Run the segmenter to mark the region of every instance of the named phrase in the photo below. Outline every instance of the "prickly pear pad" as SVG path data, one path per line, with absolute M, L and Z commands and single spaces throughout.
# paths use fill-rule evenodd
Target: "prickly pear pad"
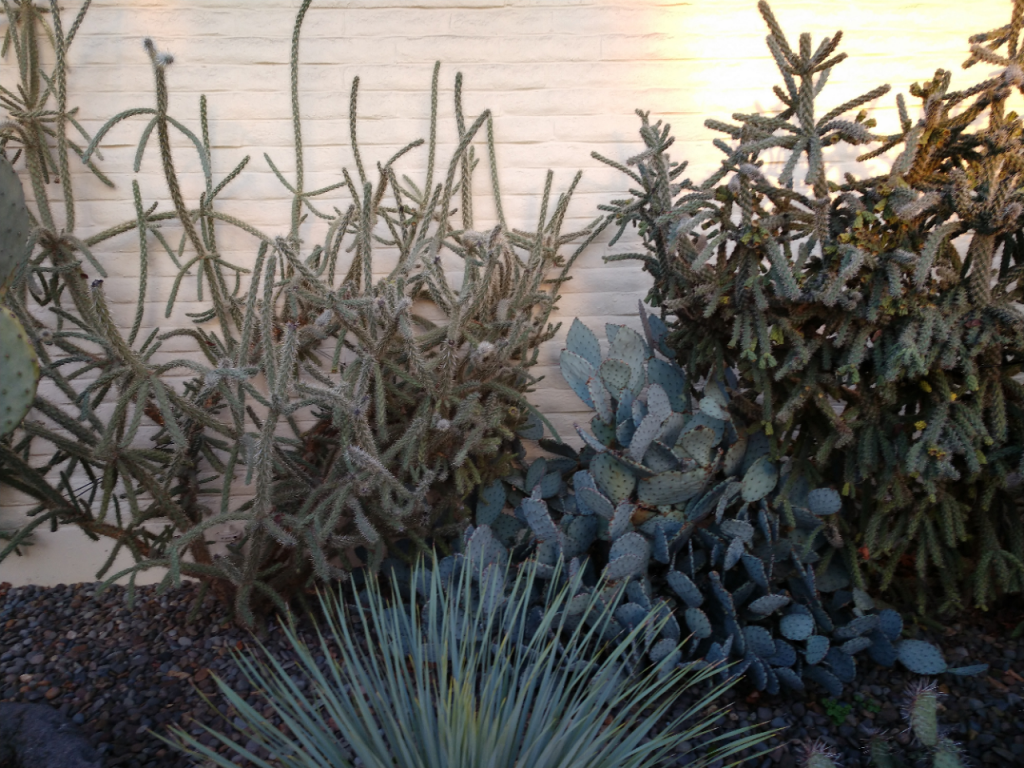
M 13 431 L 28 412 L 34 400 L 39 376 L 39 368 L 35 352 L 21 325 L 11 312 L 6 307 L 0 307 L 0 362 L 2 369 L 0 376 L 0 436 L 6 435 Z

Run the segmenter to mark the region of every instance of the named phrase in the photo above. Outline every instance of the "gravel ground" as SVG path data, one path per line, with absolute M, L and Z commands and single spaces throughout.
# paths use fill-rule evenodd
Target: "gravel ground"
M 212 598 L 207 598 L 192 624 L 185 619 L 198 596 L 198 587 L 188 583 L 157 598 L 154 587 L 139 587 L 134 611 L 126 609 L 124 589 L 113 588 L 97 599 L 95 584 L 14 588 L 0 583 L 0 701 L 47 702 L 75 721 L 102 754 L 107 768 L 188 768 L 194 761 L 159 741 L 151 732 L 164 733 L 170 724 L 179 724 L 197 735 L 202 732 L 193 720 L 208 724 L 244 742 L 242 721 L 214 695 L 215 711 L 199 695 L 216 693 L 211 671 L 230 681 L 237 691 L 259 700 L 259 694 L 251 692 L 232 661 L 229 650 L 254 646 L 251 635 L 217 618 L 222 615 Z M 1020 609 L 978 615 L 940 631 L 920 631 L 916 636 L 941 644 L 950 664 L 989 662 L 989 674 L 969 679 L 946 675 L 937 680 L 945 696 L 940 718 L 975 766 L 1024 766 L 1024 639 L 1010 640 L 1010 631 L 1023 616 Z M 769 744 L 776 748 L 767 756 L 745 763 L 756 768 L 797 766 L 800 741 L 822 739 L 838 752 L 846 768 L 867 764 L 861 749 L 868 728 L 892 729 L 894 743 L 910 744 L 899 711 L 905 685 L 921 679 L 904 671 L 878 667 L 862 662 L 858 684 L 836 703 L 813 690 L 804 696 L 768 697 L 738 686 L 715 705 L 723 713 L 721 723 L 725 728 L 758 723 L 786 729 Z M 264 643 L 282 662 L 290 657 L 281 632 L 271 622 Z M 695 745 L 682 743 L 674 765 L 684 766 L 694 759 L 684 753 Z M 677 717 L 692 699 L 684 693 L 668 714 Z

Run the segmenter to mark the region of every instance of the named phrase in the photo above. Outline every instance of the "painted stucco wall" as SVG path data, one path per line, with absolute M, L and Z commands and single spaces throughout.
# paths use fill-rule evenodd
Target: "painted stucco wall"
M 770 87 L 781 81 L 764 43 L 765 27 L 753 0 L 420 0 L 315 0 L 303 27 L 300 76 L 307 189 L 333 184 L 352 163 L 348 134 L 349 90 L 353 76 L 360 76 L 358 132 L 365 162 L 371 166 L 426 132 L 432 64 L 441 60 L 439 157 L 445 157 L 455 142 L 452 90 L 456 71 L 464 73 L 464 103 L 469 120 L 488 107 L 493 111 L 503 200 L 509 223 L 533 227 L 547 168 L 555 172 L 555 190 L 567 186 L 578 168 L 585 174 L 569 211 L 568 231 L 595 218 L 598 205 L 624 193 L 627 178 L 589 157 L 592 150 L 621 162 L 638 151 L 637 107 L 671 123 L 676 140 L 674 158 L 689 160 L 689 177 L 700 181 L 715 169 L 721 156 L 704 119 L 728 120 L 733 112 L 772 111 L 780 107 Z M 172 115 L 198 130 L 199 94 L 207 94 L 215 178 L 221 178 L 248 154 L 249 166 L 221 199 L 221 210 L 251 221 L 267 232 L 287 233 L 288 197 L 262 155 L 267 152 L 287 178 L 293 171 L 288 59 L 297 0 L 95 0 L 71 52 L 70 101 L 90 132 L 120 110 L 153 104 L 152 73 L 141 39 L 149 35 L 176 60 L 168 72 Z M 835 69 L 820 103 L 830 107 L 886 81 L 895 91 L 870 106 L 882 132 L 896 127 L 895 95 L 940 67 L 954 70 L 954 85 L 972 83 L 988 73 L 983 67 L 962 71 L 967 36 L 1007 22 L 1009 0 L 846 0 L 776 0 L 772 7 L 791 39 L 808 30 L 816 42 L 842 28 L 848 60 Z M 602 263 L 603 255 L 635 249 L 628 237 L 609 250 L 606 237 L 581 258 L 559 304 L 562 335 L 543 350 L 541 383 L 532 399 L 567 438 L 575 421 L 588 414 L 557 373 L 557 356 L 569 323 L 576 315 L 593 328 L 610 321 L 635 324 L 636 305 L 648 282 L 635 262 Z M 132 172 L 135 147 L 145 122 L 129 120 L 112 131 L 102 145 L 104 169 L 118 187 L 110 191 L 82 172 L 76 179 L 81 237 L 133 217 L 130 181 L 139 179 L 145 201 L 167 200 L 155 146 L 150 146 L 138 175 Z M 106 549 L 69 528 L 40 534 L 25 556 L 0 563 L 0 581 L 48 584 L 92 579 Z M 111 274 L 104 287 L 126 325 L 134 313 L 139 271 L 136 236 L 131 232 L 98 254 Z M 194 284 L 186 283 L 170 320 L 162 312 L 176 272 L 168 259 L 155 257 L 150 270 L 150 295 L 143 330 L 187 326 L 186 312 L 196 311 Z M 255 251 L 252 238 L 224 229 L 220 237 L 225 259 L 251 265 Z M 198 163 L 182 142 L 176 150 L 187 196 L 197 200 L 201 181 Z M 24 519 L 25 499 L 0 487 L 0 527 L 13 527 Z M 492 212 L 485 173 L 477 173 L 477 229 L 486 229 Z M 411 154 L 403 168 L 414 179 L 425 166 L 425 151 Z M 322 222 L 307 222 L 302 234 L 310 244 L 322 237 Z M 0 82 L 9 83 L 15 69 L 11 56 L 0 64 Z M 188 342 L 164 347 L 170 355 L 192 352 Z M 851 161 L 856 151 L 844 149 L 834 158 Z M 328 204 L 348 205 L 340 192 Z M 839 162 L 833 175 L 853 167 Z

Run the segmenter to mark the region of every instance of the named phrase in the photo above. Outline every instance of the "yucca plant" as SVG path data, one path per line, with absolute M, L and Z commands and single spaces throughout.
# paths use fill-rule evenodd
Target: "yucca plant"
M 636 635 L 658 628 L 641 625 L 598 657 L 591 652 L 612 614 L 581 589 L 581 571 L 540 584 L 534 567 L 524 565 L 510 578 L 509 559 L 454 569 L 418 558 L 413 567 L 411 600 L 386 600 L 374 575 L 351 607 L 338 595 L 321 596 L 327 636 L 318 630 L 319 648 L 312 648 L 299 638 L 293 621 L 285 630 L 298 664 L 288 671 L 261 646 L 265 659 L 235 655 L 246 678 L 284 724 L 282 728 L 218 677 L 219 690 L 247 725 L 243 738 L 253 740 L 271 755 L 267 760 L 206 725 L 202 728 L 259 768 L 366 765 L 411 768 L 558 766 L 635 768 L 658 765 L 679 741 L 692 741 L 711 732 L 714 718 L 708 715 L 690 725 L 685 725 L 734 683 L 735 677 L 713 687 L 659 735 L 645 739 L 682 689 L 707 683 L 720 669 L 696 664 L 684 669 L 658 664 L 632 680 L 623 665 Z M 702 766 L 760 745 L 775 732 L 753 733 L 752 726 L 712 736 L 692 765 Z M 171 743 L 211 765 L 233 768 L 232 754 L 221 755 L 178 727 Z M 352 610 L 367 629 L 370 652 L 361 650 L 352 630 Z M 531 609 L 531 594 L 549 589 L 546 610 Z

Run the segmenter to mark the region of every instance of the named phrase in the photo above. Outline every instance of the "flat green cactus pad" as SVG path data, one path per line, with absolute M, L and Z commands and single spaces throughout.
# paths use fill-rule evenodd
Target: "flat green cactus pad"
M 33 402 L 39 377 L 39 368 L 35 352 L 20 323 L 7 308 L 0 307 L 0 363 L 3 367 L 0 371 L 0 436 L 6 435 L 13 431 L 28 412 Z
M 26 205 L 22 186 L 17 174 L 5 158 L 0 157 L 0 298 L 4 295 L 17 269 L 27 256 L 26 249 L 31 223 Z

